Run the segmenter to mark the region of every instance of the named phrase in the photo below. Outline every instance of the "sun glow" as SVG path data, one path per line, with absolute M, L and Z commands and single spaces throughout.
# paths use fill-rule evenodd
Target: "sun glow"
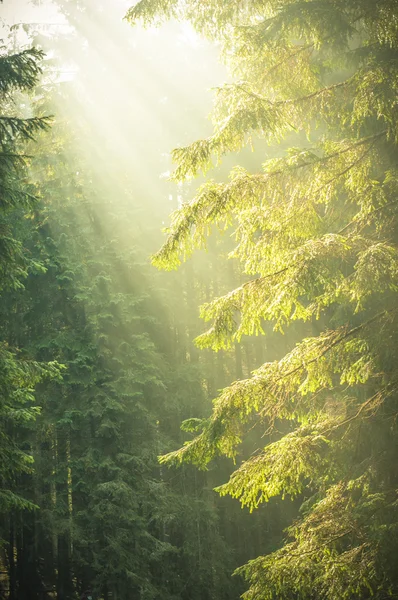
M 187 23 L 169 25 L 160 29 L 144 30 L 138 27 L 132 28 L 123 18 L 130 4 L 123 0 L 86 1 L 82 3 L 66 0 L 40 1 L 34 6 L 27 0 L 18 0 L 11 3 L 6 1 L 0 9 L 3 22 L 13 27 L 14 44 L 26 44 L 30 41 L 42 47 L 47 55 L 49 66 L 46 73 L 57 70 L 60 87 L 53 87 L 51 92 L 46 92 L 57 122 L 67 122 L 69 129 L 74 131 L 71 141 L 73 151 L 79 154 L 87 168 L 92 170 L 96 186 L 106 193 L 109 204 L 122 199 L 139 210 L 149 203 L 153 206 L 154 217 L 159 214 L 159 227 L 170 211 L 168 186 L 162 174 L 171 170 L 169 152 L 173 147 L 190 143 L 206 125 L 206 115 L 211 105 L 211 93 L 207 91 L 220 77 L 223 67 L 213 68 L 217 63 L 215 49 L 197 35 Z

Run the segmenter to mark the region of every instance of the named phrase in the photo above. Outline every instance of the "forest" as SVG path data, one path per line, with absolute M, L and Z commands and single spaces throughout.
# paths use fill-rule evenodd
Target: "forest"
M 0 17 L 0 600 L 381 600 L 398 597 L 398 0 L 1 0 Z

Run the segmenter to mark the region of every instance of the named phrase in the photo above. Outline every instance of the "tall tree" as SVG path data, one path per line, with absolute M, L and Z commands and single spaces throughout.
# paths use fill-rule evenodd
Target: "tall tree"
M 207 180 L 193 200 L 174 213 L 167 241 L 154 258 L 155 266 L 173 269 L 204 243 L 211 228 L 231 228 L 237 244 L 229 256 L 239 261 L 247 278 L 242 285 L 202 306 L 202 316 L 213 323 L 208 331 L 197 338 L 198 347 L 229 348 L 244 335 L 265 333 L 268 320 L 276 331 L 288 330 L 290 351 L 254 371 L 251 377 L 226 387 L 215 401 L 212 417 L 185 423 L 197 436 L 162 460 L 167 463 L 192 462 L 204 468 L 218 454 L 236 459 L 244 433 L 255 424 L 267 432 L 286 431 L 239 465 L 228 482 L 217 489 L 253 509 L 277 495 L 305 496 L 300 518 L 289 528 L 289 540 L 276 552 L 252 561 L 240 570 L 251 584 L 245 598 L 255 600 L 279 597 L 296 599 L 387 598 L 398 594 L 398 580 L 393 558 L 397 550 L 397 473 L 396 469 L 397 425 L 397 233 L 397 100 L 398 50 L 397 5 L 395 1 L 287 0 L 252 2 L 219 1 L 141 0 L 127 13 L 128 21 L 150 24 L 174 17 L 190 20 L 196 28 L 221 43 L 223 54 L 236 79 L 217 89 L 213 135 L 172 152 L 177 165 L 173 178 L 179 182 L 209 168 L 225 154 L 243 148 L 259 135 L 270 144 L 289 143 L 289 148 L 270 161 L 264 153 L 262 169 L 255 173 L 235 166 L 227 183 Z
M 21 514 L 37 509 L 34 495 L 26 490 L 25 481 L 32 471 L 33 449 L 29 439 L 29 431 L 40 410 L 35 399 L 35 387 L 46 378 L 56 378 L 60 372 L 55 362 L 38 362 L 28 350 L 21 345 L 24 335 L 23 329 L 16 328 L 14 316 L 18 310 L 18 305 L 7 303 L 6 296 L 10 291 L 23 290 L 28 275 L 44 270 L 42 262 L 31 257 L 24 243 L 24 233 L 25 225 L 37 201 L 26 179 L 27 169 L 30 159 L 25 150 L 27 143 L 33 140 L 40 131 L 48 128 L 48 117 L 23 118 L 18 101 L 35 87 L 41 72 L 42 52 L 34 48 L 8 55 L 4 50 L 0 56 L 0 237 L 0 288 L 2 304 L 9 309 L 1 323 L 0 362 L 0 478 L 1 482 L 0 501 L 0 540 L 8 573 L 9 593 L 10 598 L 26 598 L 19 583 L 29 579 L 31 586 L 35 588 L 35 561 L 28 561 L 34 542 L 34 534 L 31 528 L 26 528 L 23 537 L 20 522 Z

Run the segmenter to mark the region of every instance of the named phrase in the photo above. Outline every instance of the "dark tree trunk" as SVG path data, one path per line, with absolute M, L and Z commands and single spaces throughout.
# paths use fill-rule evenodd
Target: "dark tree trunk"
M 57 581 L 56 586 L 57 596 L 57 600 L 70 600 L 73 596 L 74 588 L 72 579 L 71 548 L 70 532 L 67 525 L 62 533 L 58 533 L 57 546 Z M 68 432 L 63 429 L 58 432 L 57 447 L 57 482 L 56 486 L 57 494 L 57 502 L 58 508 L 65 521 L 69 523 L 70 515 L 68 484 Z
M 9 541 L 7 549 L 7 553 L 9 577 L 9 600 L 17 600 L 17 588 L 16 590 L 17 583 L 16 576 L 15 551 L 15 534 L 14 529 L 13 514 L 10 518 L 9 535 Z

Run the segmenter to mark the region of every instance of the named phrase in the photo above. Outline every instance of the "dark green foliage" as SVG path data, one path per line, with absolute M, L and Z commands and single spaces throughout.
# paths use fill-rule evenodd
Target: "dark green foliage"
M 0 272 L 0 289 L 3 293 L 2 302 L 5 303 L 4 290 L 22 288 L 29 271 L 41 269 L 41 265 L 29 257 L 24 247 L 21 232 L 21 225 L 35 199 L 27 189 L 24 182 L 26 158 L 22 153 L 22 146 L 32 139 L 35 132 L 47 128 L 46 119 L 23 119 L 9 116 L 16 108 L 10 91 L 30 91 L 36 83 L 41 70 L 39 64 L 43 56 L 42 52 L 31 49 L 16 55 L 3 54 L 0 58 L 0 100 L 2 113 L 0 117 Z M 37 363 L 30 354 L 18 348 L 20 340 L 8 326 L 7 316 L 1 327 L 0 360 L 0 468 L 1 490 L 0 499 L 1 513 L 5 514 L 13 509 L 32 509 L 35 504 L 18 491 L 18 478 L 32 471 L 32 449 L 25 440 L 25 436 L 39 412 L 34 395 L 35 388 L 43 379 L 59 377 L 59 368 L 55 362 Z M 1 530 L 1 538 L 8 536 Z
M 3 47 L 3 53 L 0 57 L 0 92 L 3 96 L 11 92 L 18 91 L 29 91 L 35 86 L 42 71 L 40 63 L 44 56 L 44 52 L 36 48 L 29 48 L 15 54 L 4 53 Z

